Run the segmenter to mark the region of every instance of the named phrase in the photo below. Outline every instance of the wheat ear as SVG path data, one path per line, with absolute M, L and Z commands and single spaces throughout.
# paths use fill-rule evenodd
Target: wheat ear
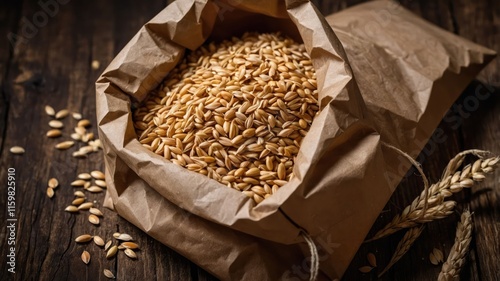
M 405 234 L 402 239 L 399 243 L 396 249 L 396 250 L 387 266 L 386 266 L 382 272 L 380 272 L 378 276 L 379 278 L 389 270 L 396 262 L 400 260 L 403 255 L 408 251 L 411 246 L 420 235 L 421 234 L 424 227 L 425 226 L 421 225 L 420 226 L 409 229 Z
M 440 273 L 438 277 L 438 281 L 448 281 L 455 280 L 459 277 L 459 273 L 465 262 L 466 256 L 469 250 L 471 240 L 472 228 L 472 218 L 471 214 L 469 210 L 465 210 L 461 216 L 461 220 L 457 227 L 454 245 L 453 245 L 446 261 L 443 265 Z

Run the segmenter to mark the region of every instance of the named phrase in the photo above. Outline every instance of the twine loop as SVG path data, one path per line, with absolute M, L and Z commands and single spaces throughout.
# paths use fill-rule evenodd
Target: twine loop
M 311 254 L 311 261 L 310 276 L 309 280 L 311 281 L 315 281 L 317 278 L 319 270 L 319 257 L 317 248 L 312 238 L 309 234 L 302 230 L 301 234 L 306 242 L 308 246 L 309 250 Z
M 394 146 L 382 142 L 383 145 L 395 151 L 399 154 L 406 158 L 417 170 L 421 176 L 424 184 L 424 204 L 422 210 L 422 211 L 417 219 L 423 218 L 424 217 L 428 207 L 429 189 L 429 182 L 421 167 L 421 164 L 415 160 L 408 154 Z

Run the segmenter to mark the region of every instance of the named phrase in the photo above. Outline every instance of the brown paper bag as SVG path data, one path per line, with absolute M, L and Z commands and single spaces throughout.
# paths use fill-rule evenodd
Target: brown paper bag
M 383 142 L 400 148 L 415 157 L 421 149 L 450 105 L 468 83 L 493 56 L 494 52 L 443 31 L 419 19 L 400 7 L 383 29 L 368 33 L 362 29 L 377 19 L 374 13 L 386 11 L 396 5 L 387 1 L 372 2 L 349 9 L 328 18 L 337 35 L 313 5 L 305 0 L 272 1 L 210 0 L 178 0 L 170 5 L 144 26 L 115 58 L 96 83 L 99 134 L 104 146 L 108 187 L 106 205 L 156 239 L 180 253 L 223 280 L 306 280 L 310 278 L 310 250 L 303 237 L 312 237 L 320 264 L 319 280 L 333 279 L 341 276 L 373 223 L 407 169 L 400 170 L 401 161 L 393 151 L 384 148 Z M 295 177 L 275 194 L 256 206 L 248 197 L 200 174 L 188 171 L 143 148 L 137 140 L 131 117 L 131 105 L 143 100 L 181 59 L 185 49 L 196 49 L 208 39 L 219 39 L 240 34 L 245 31 L 278 31 L 304 42 L 316 69 L 321 110 L 303 141 L 294 169 Z M 419 35 L 408 40 L 404 35 L 409 29 Z

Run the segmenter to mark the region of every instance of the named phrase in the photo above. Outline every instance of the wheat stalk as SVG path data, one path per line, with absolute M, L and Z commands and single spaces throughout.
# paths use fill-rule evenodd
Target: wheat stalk
M 453 245 L 449 254 L 447 260 L 443 265 L 440 273 L 438 277 L 438 281 L 457 280 L 460 271 L 465 262 L 466 254 L 468 253 L 469 247 L 471 241 L 472 225 L 472 217 L 470 212 L 468 209 L 463 212 L 461 216 L 461 220 L 458 225 L 457 228 L 454 245 Z
M 500 157 L 493 157 L 485 159 L 482 158 L 487 152 L 478 150 L 469 150 L 460 153 L 450 161 L 440 181 L 434 184 L 429 188 L 427 196 L 423 193 L 420 195 L 408 206 L 404 210 L 400 215 L 396 215 L 392 221 L 374 235 L 374 237 L 366 241 L 367 242 L 382 238 L 402 229 L 412 227 L 424 223 L 444 218 L 448 216 L 453 212 L 456 202 L 452 201 L 444 201 L 444 199 L 466 188 L 470 188 L 474 183 L 482 181 L 485 177 L 485 175 L 493 172 L 500 161 Z M 466 166 L 460 171 L 457 171 L 468 154 L 473 154 L 481 158 L 470 164 Z M 423 215 L 422 214 L 427 197 L 427 206 Z
M 419 225 L 421 226 L 411 228 L 407 231 L 402 239 L 399 243 L 396 249 L 396 250 L 387 266 L 384 269 L 378 276 L 379 278 L 391 268 L 396 262 L 400 260 L 403 255 L 408 252 L 408 251 L 411 246 L 420 235 L 424 227 L 423 225 Z

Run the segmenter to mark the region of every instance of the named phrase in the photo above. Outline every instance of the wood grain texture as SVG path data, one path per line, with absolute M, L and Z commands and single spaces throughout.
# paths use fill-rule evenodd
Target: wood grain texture
M 0 185 L 6 186 L 8 166 L 16 168 L 17 253 L 17 275 L 7 275 L 6 253 L 7 231 L 0 231 L 0 269 L 2 280 L 107 280 L 102 273 L 105 268 L 109 269 L 121 280 L 217 280 L 212 276 L 183 257 L 143 233 L 137 228 L 107 209 L 101 208 L 105 215 L 98 228 L 87 222 L 87 211 L 74 215 L 61 211 L 72 201 L 74 189 L 68 185 L 79 173 L 102 168 L 102 152 L 90 155 L 87 160 L 75 160 L 69 152 L 55 150 L 53 146 L 60 140 L 67 139 L 75 121 L 68 117 L 65 121 L 64 137 L 56 140 L 45 138 L 50 118 L 43 113 L 44 105 L 49 104 L 58 109 L 66 108 L 80 112 L 95 125 L 90 129 L 96 134 L 94 82 L 105 67 L 144 23 L 160 11 L 167 1 L 161 0 L 148 1 L 147 5 L 133 0 L 93 1 L 70 0 L 44 21 L 36 16 L 44 9 L 35 1 L 0 1 L 0 37 L 15 34 L 25 39 L 12 46 L 10 40 L 0 40 Z M 500 155 L 500 114 L 500 60 L 495 59 L 464 92 L 439 127 L 447 138 L 441 143 L 429 142 L 420 157 L 423 167 L 432 182 L 438 180 L 449 159 L 462 150 L 470 148 L 482 148 Z M 496 258 L 500 252 L 500 207 L 499 203 L 500 189 L 498 172 L 483 183 L 454 197 L 459 203 L 459 210 L 469 205 L 474 213 L 474 229 L 471 256 L 462 273 L 462 280 L 496 280 L 500 278 L 500 265 Z M 492 0 L 457 0 L 401 0 L 402 5 L 436 25 L 500 52 L 500 2 Z M 435 280 L 441 267 L 430 264 L 428 257 L 433 248 L 439 248 L 447 255 L 454 239 L 455 229 L 459 217 L 458 213 L 448 218 L 430 223 L 412 248 L 381 280 Z M 100 235 L 107 241 L 115 231 L 130 233 L 142 247 L 135 262 L 120 252 L 116 259 L 107 260 L 102 249 L 91 243 L 80 245 L 73 242 L 75 237 L 84 233 Z M 366 256 L 369 252 L 376 254 L 380 270 L 384 267 L 402 236 L 403 232 L 362 246 L 342 280 L 376 280 L 376 270 L 368 274 L 359 273 L 358 268 L 368 264 Z M 372 234 L 387 223 L 419 194 L 422 188 L 421 178 L 410 172 L 399 186 L 372 229 Z M 315 4 L 326 15 L 365 1 L 361 0 L 315 0 Z M 50 199 L 44 194 L 49 177 L 57 177 L 61 183 L 54 198 Z M 11 155 L 7 150 L 14 145 L 24 146 L 27 152 L 22 156 Z M 88 250 L 92 257 L 90 264 L 86 266 L 79 258 L 83 250 Z M 102 205 L 103 195 L 89 195 L 89 200 L 96 200 L 98 207 Z M 7 214 L 3 210 L 0 214 L 1 228 L 5 229 Z M 92 60 L 100 60 L 101 67 L 96 71 L 90 67 Z M 4 187 L 0 196 L 0 206 L 6 206 Z M 35 26 L 32 30 L 26 29 L 27 20 Z
M 500 238 L 498 234 L 500 230 L 499 220 L 500 216 L 500 204 L 499 173 L 497 172 L 495 178 L 490 178 L 480 186 L 473 188 L 469 199 L 471 210 L 474 214 L 474 232 L 472 264 L 470 268 L 470 276 L 477 280 L 500 280 L 500 265 L 495 258 L 500 252 Z M 481 82 L 473 83 L 469 88 L 470 97 L 466 97 L 463 104 L 472 109 L 469 117 L 464 119 L 461 132 L 464 148 L 477 147 L 488 149 L 500 154 L 499 130 L 500 118 L 499 112 L 500 108 L 500 60 L 496 59 L 477 77 Z M 500 48 L 500 5 L 493 1 L 482 1 L 471 3 L 462 0 L 454 2 L 455 19 L 458 29 L 458 34 L 478 43 L 483 44 L 499 52 Z M 478 103 L 474 103 L 473 96 L 485 97 Z
M 0 86 L 4 85 L 9 68 L 14 48 L 11 42 L 8 38 L 12 38 L 14 33 L 12 31 L 17 29 L 17 25 L 20 17 L 21 1 L 16 1 L 10 0 L 0 2 L 0 33 L 6 40 L 0 40 Z M 0 91 L 0 96 L 0 151 L 2 151 L 7 123 L 8 106 L 9 104 L 8 98 L 4 91 Z

